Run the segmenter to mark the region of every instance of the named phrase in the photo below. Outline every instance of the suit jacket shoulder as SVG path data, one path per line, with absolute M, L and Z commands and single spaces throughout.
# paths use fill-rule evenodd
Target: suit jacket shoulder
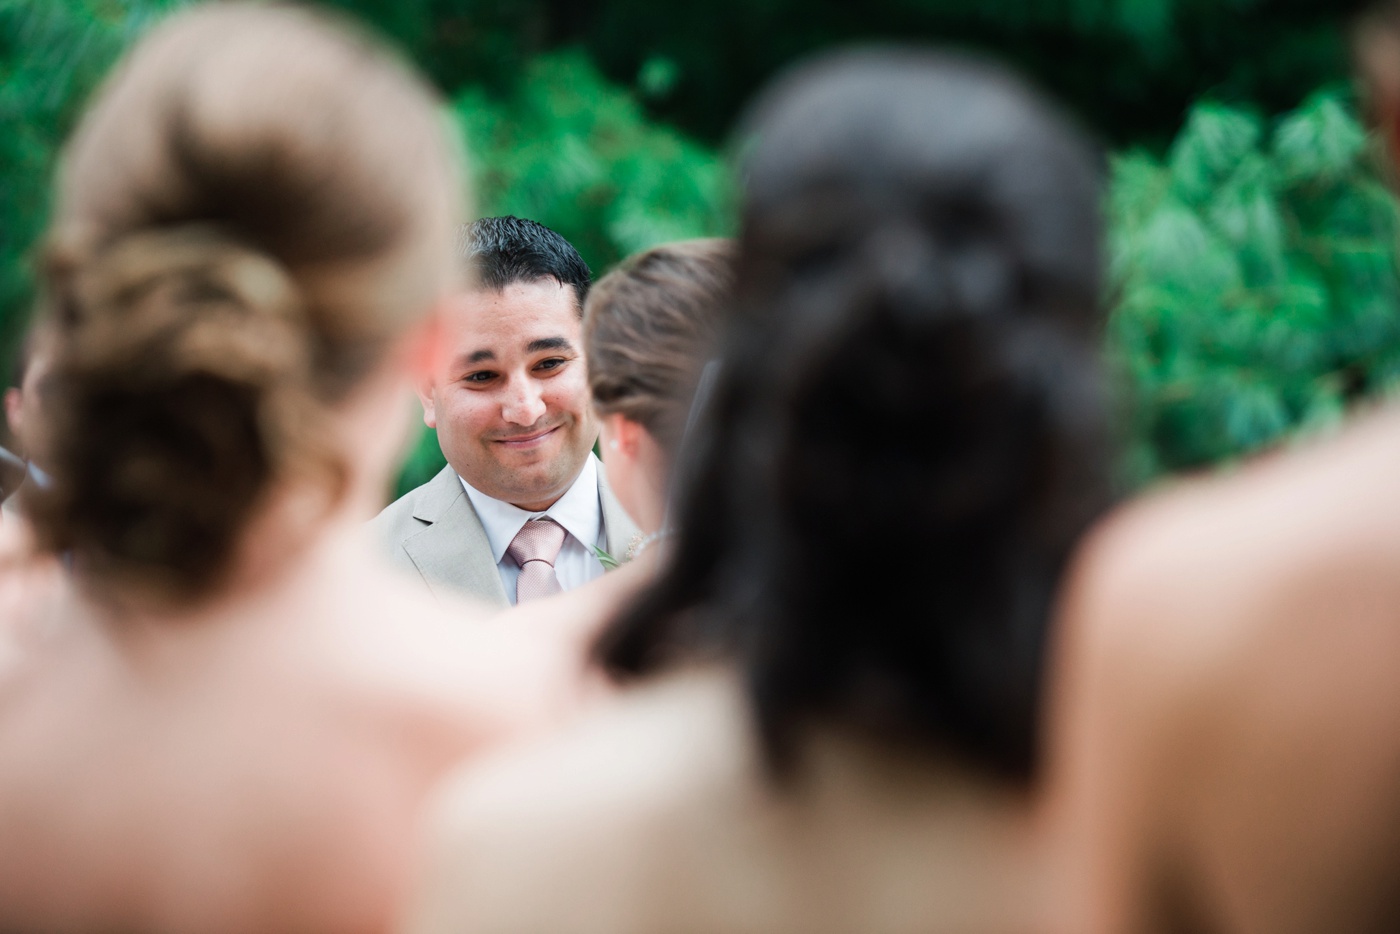
M 371 531 L 383 544 L 389 557 L 396 565 L 418 574 L 430 591 L 440 598 L 459 593 L 465 593 L 496 606 L 504 607 L 509 605 L 486 533 L 454 470 L 448 465 L 429 481 L 387 506 L 369 525 Z

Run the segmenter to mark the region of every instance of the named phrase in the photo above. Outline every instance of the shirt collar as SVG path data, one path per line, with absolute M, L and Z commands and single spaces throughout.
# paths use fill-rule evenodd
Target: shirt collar
M 559 500 L 542 512 L 530 512 L 482 493 L 458 475 L 462 485 L 485 530 L 496 563 L 501 563 L 507 549 L 526 521 L 545 516 L 553 519 L 584 546 L 591 547 L 598 541 L 602 525 L 600 496 L 598 486 L 598 461 L 590 451 L 577 478 Z

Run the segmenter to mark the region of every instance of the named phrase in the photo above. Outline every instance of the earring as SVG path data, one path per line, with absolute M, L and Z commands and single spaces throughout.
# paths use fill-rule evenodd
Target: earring
M 610 450 L 618 450 L 619 446 L 618 440 L 615 437 L 609 440 L 608 446 Z

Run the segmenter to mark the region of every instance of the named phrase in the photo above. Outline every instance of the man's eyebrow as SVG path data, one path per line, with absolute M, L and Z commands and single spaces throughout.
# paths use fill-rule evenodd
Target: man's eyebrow
M 533 340 L 526 347 L 526 353 L 534 353 L 547 350 L 573 350 L 573 346 L 567 338 L 561 337 L 550 337 Z
M 479 349 L 469 354 L 465 354 L 458 358 L 458 366 L 468 366 L 485 361 L 496 359 L 494 352 L 488 349 Z

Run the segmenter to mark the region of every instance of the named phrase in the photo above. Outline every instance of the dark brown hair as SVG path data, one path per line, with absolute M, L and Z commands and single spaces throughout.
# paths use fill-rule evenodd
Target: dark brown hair
M 452 245 L 459 207 L 456 159 L 426 86 L 372 42 L 316 13 L 289 7 L 221 2 L 178 14 L 140 42 L 104 86 L 65 152 L 43 275 L 55 341 L 52 396 L 46 400 L 54 438 L 42 461 L 54 482 L 31 501 L 37 532 L 49 548 L 71 552 L 77 571 L 91 582 L 136 581 L 191 599 L 214 586 L 249 515 L 275 480 L 308 472 L 335 492 L 341 466 L 317 433 L 327 407 L 343 399 L 378 362 L 388 344 L 450 286 L 454 270 Z
M 642 425 L 670 457 L 674 457 L 685 426 L 698 373 L 711 352 L 733 283 L 735 245 L 726 239 L 699 239 L 662 245 L 631 256 L 594 285 L 585 306 L 584 338 L 594 407 L 602 414 L 618 413 Z
M 721 343 L 719 376 L 687 454 L 687 479 L 677 497 L 680 535 L 665 571 L 600 638 L 598 657 L 619 678 L 644 676 L 701 655 L 727 657 L 738 668 L 768 761 L 780 769 L 794 766 L 807 729 L 837 723 L 885 741 L 942 753 L 1023 784 L 1036 766 L 1045 636 L 1062 570 L 1083 531 L 1109 503 L 1107 424 L 1099 376 L 1101 288 L 1099 161 L 1095 151 L 1056 107 L 999 67 L 953 55 L 888 49 L 827 55 L 781 78 L 751 111 L 735 298 Z

